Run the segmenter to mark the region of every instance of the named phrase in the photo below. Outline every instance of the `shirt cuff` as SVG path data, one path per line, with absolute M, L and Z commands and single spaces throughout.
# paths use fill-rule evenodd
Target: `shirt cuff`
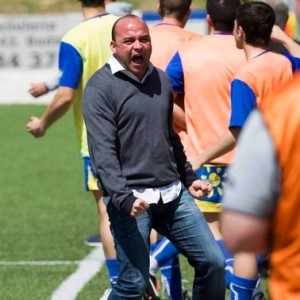
M 125 198 L 125 199 L 120 205 L 120 211 L 121 211 L 126 214 L 129 215 L 131 215 L 131 212 L 133 204 L 137 198 L 132 194 Z

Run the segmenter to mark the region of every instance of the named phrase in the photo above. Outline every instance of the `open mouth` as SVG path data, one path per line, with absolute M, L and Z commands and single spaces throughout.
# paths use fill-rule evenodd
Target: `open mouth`
M 142 64 L 143 62 L 143 55 L 133 55 L 132 60 L 133 63 L 138 64 Z

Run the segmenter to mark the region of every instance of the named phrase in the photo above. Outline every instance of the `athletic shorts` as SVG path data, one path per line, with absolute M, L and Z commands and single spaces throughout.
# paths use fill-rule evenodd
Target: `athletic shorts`
M 206 164 L 197 171 L 196 172 L 198 178 L 204 181 L 211 183 L 213 188 L 209 195 L 205 196 L 201 200 L 195 199 L 196 204 L 203 213 L 207 212 L 208 213 L 212 213 L 221 212 L 221 200 L 223 193 L 223 189 L 225 185 L 225 181 L 227 177 L 227 165 L 214 165 Z
M 99 190 L 98 183 L 99 180 L 96 178 L 96 174 L 92 171 L 90 159 L 89 157 L 83 157 L 84 169 L 84 178 L 85 190 L 88 191 L 94 191 Z

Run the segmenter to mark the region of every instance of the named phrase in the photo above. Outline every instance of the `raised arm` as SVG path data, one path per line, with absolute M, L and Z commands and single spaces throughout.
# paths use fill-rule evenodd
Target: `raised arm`
M 288 51 L 291 55 L 298 57 L 300 57 L 300 45 L 287 35 L 279 26 L 275 25 L 274 25 L 271 36 L 271 39 L 275 42 L 283 45 Z

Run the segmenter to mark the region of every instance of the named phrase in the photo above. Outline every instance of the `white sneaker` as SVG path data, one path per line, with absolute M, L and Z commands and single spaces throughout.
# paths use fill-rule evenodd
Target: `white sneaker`
M 110 294 L 112 290 L 111 288 L 107 289 L 106 289 L 104 293 L 99 300 L 107 300 L 109 295 L 110 295 Z

